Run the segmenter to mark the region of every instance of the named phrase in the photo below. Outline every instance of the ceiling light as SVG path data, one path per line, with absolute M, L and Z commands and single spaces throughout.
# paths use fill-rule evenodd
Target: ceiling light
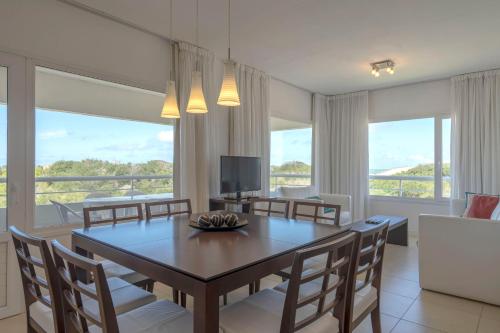
M 231 59 L 231 37 L 230 39 L 231 25 L 230 17 L 231 11 L 231 0 L 228 0 L 228 58 L 224 65 L 224 74 L 223 81 L 221 86 L 220 93 L 217 103 L 218 105 L 227 106 L 231 107 L 240 105 L 240 100 L 236 81 L 235 70 L 236 65 Z
M 202 74 L 199 70 L 195 70 L 192 74 L 191 87 L 190 95 L 187 107 L 186 112 L 191 113 L 200 114 L 207 113 L 208 111 L 203 91 L 202 82 Z M 199 47 L 198 39 L 199 33 L 198 21 L 199 13 L 199 0 L 196 0 L 196 44 L 197 50 Z M 196 68 L 198 68 L 199 59 L 199 53 L 196 56 Z
M 379 77 L 380 75 L 380 71 L 385 70 L 388 74 L 392 75 L 396 72 L 394 70 L 395 66 L 395 62 L 389 59 L 387 60 L 381 61 L 379 62 L 371 63 L 371 74 L 375 76 L 375 77 Z
M 177 98 L 175 83 L 173 79 L 172 66 L 173 68 L 173 55 L 172 53 L 171 62 L 169 68 L 169 75 L 170 79 L 167 84 L 166 94 L 163 105 L 162 111 L 160 116 L 164 118 L 180 118 L 180 114 L 178 105 Z M 173 0 L 170 0 L 170 11 L 169 32 L 169 36 L 172 40 L 173 12 Z
M 201 114 L 208 112 L 203 91 L 202 82 L 202 74 L 198 71 L 194 71 L 192 74 L 191 90 L 189 100 L 187 107 L 186 112 L 190 113 Z

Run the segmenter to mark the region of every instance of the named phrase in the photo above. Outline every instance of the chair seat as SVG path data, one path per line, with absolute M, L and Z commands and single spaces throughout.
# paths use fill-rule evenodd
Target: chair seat
M 377 289 L 370 285 L 369 285 L 356 292 L 354 300 L 353 316 L 353 320 L 356 320 L 372 303 L 377 301 Z M 303 298 L 313 294 L 317 292 L 321 289 L 322 283 L 322 277 L 314 280 L 307 283 L 301 285 L 299 291 L 299 298 Z M 274 290 L 278 291 L 282 293 L 286 293 L 288 286 L 288 281 L 286 281 L 274 287 Z M 334 293 L 332 293 L 326 297 L 326 302 L 329 303 L 332 301 L 335 296 Z M 313 270 L 307 270 L 302 274 L 306 275 L 315 271 Z M 330 284 L 336 283 L 338 280 L 338 278 L 330 280 Z M 364 281 L 358 281 L 357 285 L 358 284 Z M 314 303 L 317 304 L 317 301 Z M 335 275 L 332 277 L 336 277 Z
M 270 289 L 266 289 L 244 299 L 244 300 L 229 305 L 221 309 L 219 325 L 221 333 L 252 333 L 279 332 L 283 313 L 283 309 L 286 295 L 280 292 Z M 329 312 L 311 324 L 296 332 L 309 333 L 335 333 L 339 331 L 339 321 Z M 296 317 L 296 322 L 299 322 L 317 311 L 316 307 L 312 305 L 307 305 L 297 310 Z
M 156 301 L 156 296 L 144 290 L 116 277 L 107 279 L 116 314 L 120 314 Z M 41 302 L 37 301 L 29 306 L 31 318 L 41 327 L 47 332 L 55 332 L 54 323 L 52 313 L 52 309 Z M 97 302 L 82 294 L 82 300 L 86 309 L 91 313 L 97 317 L 99 316 L 99 311 Z M 96 285 L 92 284 L 88 286 L 94 289 Z
M 103 267 L 105 274 L 107 278 L 116 277 L 126 281 L 132 284 L 135 284 L 142 281 L 150 279 L 146 276 L 132 270 L 126 267 L 109 260 L 100 261 Z
M 322 269 L 325 267 L 325 263 L 327 259 L 327 254 L 323 254 L 316 257 L 313 257 L 305 260 L 303 266 L 303 270 L 316 269 Z M 285 276 L 290 276 L 291 274 L 292 267 L 290 266 L 280 271 L 280 275 Z
M 193 332 L 193 318 L 191 313 L 185 309 L 174 303 L 166 300 L 154 302 L 117 316 L 117 319 L 120 333 L 176 333 Z M 92 326 L 88 328 L 90 333 L 101 333 L 102 331 L 98 326 Z

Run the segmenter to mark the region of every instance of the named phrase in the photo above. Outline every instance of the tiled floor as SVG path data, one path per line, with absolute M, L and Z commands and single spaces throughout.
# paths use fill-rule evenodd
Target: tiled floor
M 493 306 L 459 298 L 421 290 L 418 283 L 418 250 L 414 245 L 407 248 L 392 245 L 388 245 L 384 266 L 383 283 L 381 292 L 382 332 L 403 333 L 433 333 L 437 332 L 460 333 L 500 333 L 500 307 Z M 0 320 L 0 332 L 25 332 L 24 315 Z M 234 302 L 248 295 L 248 288 L 246 287 L 229 294 L 229 301 Z M 155 288 L 156 292 L 160 298 L 170 298 L 170 288 L 158 284 Z M 368 317 L 355 331 L 355 333 L 365 333 L 372 332 L 370 319 Z M 272 287 L 281 281 L 279 277 L 272 276 L 262 280 L 262 288 Z M 192 301 L 188 297 L 188 308 L 192 308 Z

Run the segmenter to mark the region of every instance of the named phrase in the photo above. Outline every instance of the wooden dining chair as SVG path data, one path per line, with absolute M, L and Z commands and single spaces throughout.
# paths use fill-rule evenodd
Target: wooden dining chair
M 288 216 L 290 201 L 281 199 L 271 198 L 253 198 L 250 203 L 250 208 L 249 212 L 254 215 L 273 216 L 279 217 L 288 218 Z
M 61 291 L 56 269 L 47 242 L 43 239 L 29 235 L 14 227 L 9 227 L 14 242 L 14 246 L 19 263 L 22 278 L 29 332 L 66 332 L 64 325 L 61 298 Z M 108 278 L 107 282 L 110 289 L 116 313 L 120 314 L 155 301 L 156 296 L 123 280 L 116 278 Z M 91 300 L 84 297 L 83 302 L 92 308 Z M 40 254 L 40 259 L 33 255 L 33 251 Z M 89 284 L 88 288 L 95 288 L 95 284 Z
M 192 213 L 191 199 L 173 199 L 171 200 L 165 200 L 145 203 L 146 215 L 147 219 L 149 220 L 153 218 L 164 217 L 168 217 L 182 215 L 191 215 Z M 184 307 L 186 306 L 186 294 L 177 290 L 172 288 L 173 297 L 173 301 L 179 304 Z
M 109 286 L 102 265 L 96 261 L 79 255 L 66 248 L 56 241 L 52 241 L 55 264 L 61 288 L 63 314 L 68 332 L 92 333 L 97 332 L 107 333 L 130 332 L 154 332 L 158 333 L 183 332 L 193 332 L 193 321 L 192 316 L 187 310 L 172 302 L 165 300 L 152 302 L 117 316 L 111 295 Z M 83 270 L 94 276 L 95 288 L 90 288 L 77 279 L 77 270 Z M 89 306 L 83 302 L 84 298 L 91 299 L 93 306 Z
M 160 217 L 167 217 L 179 215 L 192 215 L 191 199 L 173 199 L 171 200 L 166 200 L 153 202 L 149 202 L 145 203 L 146 215 L 148 220 L 153 218 Z
M 301 219 L 310 220 L 317 223 L 333 224 L 339 226 L 340 224 L 340 220 L 341 206 L 337 205 L 318 202 L 295 200 L 294 202 L 292 214 L 292 219 Z
M 143 216 L 142 203 L 132 203 L 130 204 L 109 205 L 103 206 L 85 207 L 83 208 L 84 218 L 84 226 L 89 229 L 92 226 L 100 224 L 116 224 L 120 222 L 135 220 L 142 220 Z M 122 214 L 118 213 L 122 212 Z
M 344 332 L 349 282 L 353 277 L 353 262 L 356 257 L 357 242 L 359 238 L 356 233 L 349 233 L 331 242 L 297 251 L 294 257 L 291 276 L 286 294 L 272 289 L 266 289 L 254 294 L 243 300 L 222 308 L 220 312 L 220 328 L 223 333 L 243 332 L 272 332 L 289 333 L 299 331 L 303 333 L 327 333 Z M 326 254 L 327 259 L 321 270 L 306 273 L 302 270 L 305 260 Z M 314 280 L 322 281 L 319 289 L 306 297 L 301 297 L 300 291 L 303 285 Z
M 25 233 L 11 225 L 9 228 L 13 241 L 15 251 L 18 261 L 21 274 L 21 278 L 24 294 L 28 332 L 54 332 L 61 333 L 65 332 L 60 291 L 57 274 L 55 268 L 47 243 L 44 239 L 32 236 Z M 32 252 L 38 252 L 39 258 L 32 254 Z
M 86 207 L 83 209 L 84 219 L 84 228 L 90 228 L 97 225 L 106 224 L 111 224 L 115 225 L 121 222 L 134 221 L 139 221 L 143 219 L 142 203 L 132 203 L 130 204 L 108 205 L 104 206 Z M 117 277 L 143 288 L 152 293 L 154 289 L 154 281 L 151 279 L 126 267 L 106 259 L 101 261 L 107 277 Z M 92 253 L 89 257 L 93 258 Z
M 381 333 L 380 308 L 380 294 L 382 278 L 382 269 L 386 244 L 388 236 L 389 224 L 387 222 L 360 232 L 359 247 L 357 253 L 355 275 L 350 287 L 351 293 L 350 307 L 348 309 L 346 324 L 346 332 L 351 333 L 370 313 L 371 317 L 372 327 L 374 333 Z
M 249 213 L 255 215 L 283 217 L 284 218 L 288 218 L 289 209 L 290 201 L 288 200 L 273 198 L 255 198 L 251 200 Z M 260 280 L 257 280 L 249 285 L 249 293 L 250 295 L 256 292 L 260 291 Z M 225 304 L 227 303 L 226 296 L 225 298 Z

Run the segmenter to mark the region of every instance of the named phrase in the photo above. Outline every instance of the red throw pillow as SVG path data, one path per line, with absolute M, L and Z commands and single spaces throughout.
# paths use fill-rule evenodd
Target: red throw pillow
M 498 196 L 482 195 L 473 195 L 470 201 L 470 204 L 464 214 L 464 217 L 486 219 L 490 219 L 492 214 L 496 207 L 499 203 L 500 199 Z

